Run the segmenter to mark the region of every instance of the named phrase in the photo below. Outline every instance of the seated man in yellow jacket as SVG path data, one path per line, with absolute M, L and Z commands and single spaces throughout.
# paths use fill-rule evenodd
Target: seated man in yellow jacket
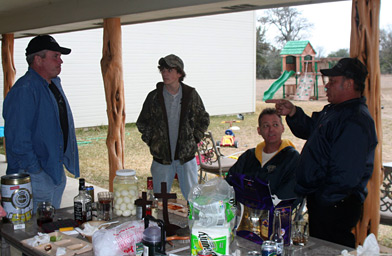
M 265 140 L 258 144 L 255 148 L 249 149 L 240 156 L 238 160 L 230 169 L 226 178 L 227 182 L 232 185 L 231 180 L 234 173 L 238 173 L 257 178 L 269 183 L 270 189 L 272 195 L 277 195 L 279 199 L 284 199 L 295 198 L 298 196 L 294 193 L 295 181 L 295 169 L 299 159 L 299 153 L 295 148 L 291 141 L 281 138 L 284 128 L 281 117 L 277 114 L 275 108 L 266 108 L 260 113 L 258 120 L 258 125 L 257 130 L 259 135 Z

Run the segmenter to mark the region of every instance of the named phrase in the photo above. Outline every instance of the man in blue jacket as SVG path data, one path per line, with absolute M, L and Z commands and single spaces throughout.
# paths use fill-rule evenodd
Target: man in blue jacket
M 343 58 L 331 69 L 322 69 L 320 73 L 329 77 L 329 81 L 326 85 L 328 100 L 331 104 L 326 105 L 321 112 L 313 112 L 311 117 L 307 116 L 300 107 L 296 107 L 290 102 L 286 100 L 268 100 L 267 102 L 276 103 L 277 112 L 287 116 L 286 120 L 294 135 L 307 141 L 301 153 L 300 161 L 296 173 L 297 181 L 296 192 L 307 197 L 307 205 L 309 216 L 309 227 L 310 235 L 319 238 L 350 247 L 355 248 L 355 237 L 351 231 L 359 221 L 363 208 L 363 203 L 367 195 L 366 185 L 372 174 L 377 137 L 374 122 L 368 110 L 363 92 L 365 87 L 365 81 L 368 73 L 366 68 L 357 58 Z
M 60 47 L 53 37 L 46 35 L 40 35 L 33 38 L 29 43 L 26 49 L 26 57 L 29 67 L 25 75 L 18 79 L 5 98 L 3 106 L 3 115 L 5 122 L 6 153 L 8 165 L 6 174 L 21 173 L 26 173 L 30 175 L 31 179 L 33 198 L 33 212 L 35 212 L 39 202 L 47 201 L 52 203 L 55 208 L 59 208 L 66 183 L 66 178 L 64 170 L 64 165 L 75 177 L 79 177 L 79 164 L 75 130 L 72 113 L 68 102 L 61 85 L 59 75 L 62 63 L 61 54 L 69 54 L 71 49 Z

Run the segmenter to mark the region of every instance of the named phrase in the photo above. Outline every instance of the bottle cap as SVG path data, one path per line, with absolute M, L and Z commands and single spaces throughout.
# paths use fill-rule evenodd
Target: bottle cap
M 161 242 L 161 231 L 160 227 L 154 226 L 150 227 L 148 227 L 143 233 L 143 241 L 150 243 L 154 243 L 153 244 Z
M 119 169 L 121 170 L 117 170 L 116 173 L 117 176 L 132 176 L 136 175 L 136 171 L 131 169 Z

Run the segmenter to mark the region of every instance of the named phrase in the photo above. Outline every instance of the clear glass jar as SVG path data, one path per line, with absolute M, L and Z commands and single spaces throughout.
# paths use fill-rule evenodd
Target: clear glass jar
M 132 215 L 136 215 L 136 211 L 135 200 L 139 198 L 138 181 L 135 170 L 128 169 L 116 170 L 116 176 L 113 181 L 114 199 L 114 211 L 117 216 L 122 216 L 127 217 Z

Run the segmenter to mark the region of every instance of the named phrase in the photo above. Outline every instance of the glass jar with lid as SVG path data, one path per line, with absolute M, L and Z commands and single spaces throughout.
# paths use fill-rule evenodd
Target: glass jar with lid
M 139 198 L 138 181 L 135 170 L 127 169 L 116 170 L 116 175 L 113 182 L 114 202 L 114 211 L 117 216 L 122 216 L 127 217 L 132 215 L 136 215 L 136 211 L 135 200 Z

